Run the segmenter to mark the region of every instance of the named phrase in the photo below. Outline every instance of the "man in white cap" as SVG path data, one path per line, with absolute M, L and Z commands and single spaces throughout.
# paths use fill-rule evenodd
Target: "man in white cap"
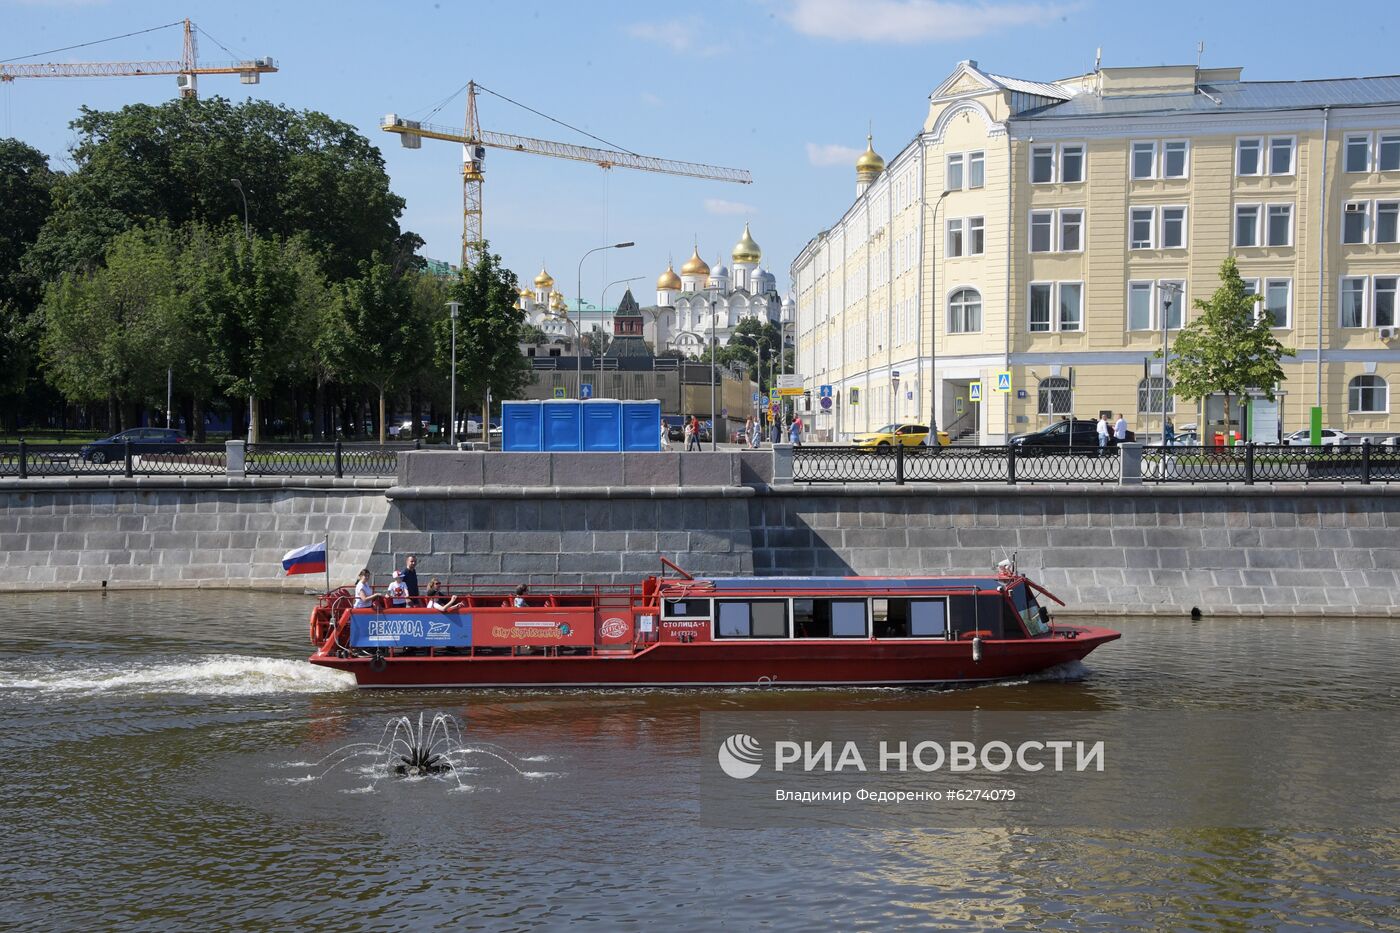
M 396 570 L 393 574 L 393 579 L 386 592 L 390 600 L 390 605 L 395 608 L 403 608 L 407 607 L 408 590 L 403 579 L 403 572 Z

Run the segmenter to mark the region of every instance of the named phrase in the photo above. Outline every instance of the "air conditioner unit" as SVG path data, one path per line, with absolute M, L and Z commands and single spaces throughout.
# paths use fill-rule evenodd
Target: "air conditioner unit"
M 1395 327 L 1380 327 L 1378 332 L 1381 340 L 1391 340 L 1396 338 L 1400 334 L 1400 330 Z

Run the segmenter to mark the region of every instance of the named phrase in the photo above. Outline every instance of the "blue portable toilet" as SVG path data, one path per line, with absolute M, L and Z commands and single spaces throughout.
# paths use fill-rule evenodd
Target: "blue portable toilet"
M 626 401 L 621 404 L 622 430 L 622 451 L 657 451 L 661 450 L 660 435 L 661 405 L 659 399 L 645 401 Z
M 521 452 L 542 451 L 542 438 L 541 403 L 537 401 L 504 401 L 502 405 L 502 450 L 508 452 Z
M 551 400 L 542 401 L 542 422 L 543 450 L 551 452 L 580 451 L 582 442 L 581 431 L 580 403 L 576 400 Z
M 621 402 L 611 399 L 588 399 L 581 402 L 582 434 L 582 451 L 617 452 L 622 450 Z

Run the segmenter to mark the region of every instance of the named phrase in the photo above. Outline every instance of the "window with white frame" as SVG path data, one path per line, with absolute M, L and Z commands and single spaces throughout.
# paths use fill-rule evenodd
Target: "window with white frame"
M 1234 243 L 1236 247 L 1252 247 L 1260 245 L 1259 229 L 1260 211 L 1260 205 L 1236 205 L 1235 214 L 1235 232 Z
M 973 189 L 983 188 L 985 181 L 985 159 L 982 151 L 968 153 L 968 188 Z
M 1366 374 L 1354 377 L 1349 381 L 1348 390 L 1349 413 L 1388 413 L 1388 385 L 1385 379 L 1375 374 Z
M 1064 209 L 1059 212 L 1059 250 L 1063 252 L 1077 252 L 1083 250 L 1083 209 Z
M 1264 298 L 1261 313 L 1270 320 L 1270 327 L 1284 329 L 1291 327 L 1292 280 L 1285 278 L 1264 280 Z
M 1061 146 L 1060 153 L 1060 182 L 1065 183 L 1079 183 L 1084 181 L 1085 175 L 1085 150 L 1083 144 L 1066 144 Z
M 1159 330 L 1165 317 L 1168 329 L 1175 330 L 1182 326 L 1186 282 L 1182 280 L 1162 280 L 1158 281 L 1129 281 L 1127 326 L 1129 330 Z
M 954 292 L 949 299 L 948 307 L 949 313 L 948 329 L 950 333 L 975 333 L 981 331 L 981 314 L 982 306 L 980 294 L 976 289 L 964 288 Z
M 1400 281 L 1396 276 L 1375 276 L 1372 281 L 1372 303 L 1373 327 L 1391 327 L 1396 325 L 1396 313 L 1397 285 Z
M 1375 221 L 1374 226 L 1376 243 L 1393 243 L 1400 242 L 1400 201 L 1375 201 Z
M 1032 146 L 1031 155 L 1031 183 L 1036 184 L 1046 184 L 1055 182 L 1055 147 L 1051 145 Z
M 945 190 L 959 190 L 963 189 L 964 173 L 964 156 L 960 153 L 946 155 L 946 179 Z
M 1049 252 L 1053 250 L 1054 211 L 1033 211 L 1030 215 L 1030 252 Z
M 1350 134 L 1345 137 L 1344 162 L 1344 171 L 1348 173 L 1366 173 L 1370 171 L 1370 160 L 1371 138 L 1369 134 Z
M 1060 377 L 1048 377 L 1039 381 L 1037 392 L 1038 399 L 1037 414 L 1044 415 L 1069 414 L 1072 410 L 1072 388 L 1068 378 Z
M 1256 176 L 1262 174 L 1262 138 L 1246 138 L 1237 140 L 1236 167 L 1236 174 L 1240 176 Z
M 984 253 L 985 247 L 985 226 L 983 217 L 972 217 L 967 219 L 967 239 L 966 243 L 968 255 L 980 255 Z
M 1269 141 L 1269 175 L 1289 175 L 1294 173 L 1294 159 L 1295 139 L 1291 137 L 1271 137 Z
M 1156 173 L 1157 142 L 1153 141 L 1136 141 L 1131 143 L 1130 175 L 1134 180 L 1155 178 Z
M 1367 278 L 1363 276 L 1349 276 L 1341 279 L 1339 310 L 1340 316 L 1339 325 L 1344 328 L 1360 328 L 1366 326 L 1367 308 Z
M 1377 169 L 1382 172 L 1393 171 L 1400 171 L 1400 133 L 1396 134 L 1383 134 L 1379 136 L 1377 147 Z
M 1132 207 L 1129 213 L 1129 249 L 1153 249 L 1153 231 L 1155 215 L 1155 207 Z
M 1363 244 L 1367 242 L 1368 236 L 1370 202 L 1363 201 L 1345 203 L 1343 212 L 1341 236 L 1342 244 Z
M 1158 280 L 1157 287 L 1156 309 L 1165 319 L 1168 330 L 1176 330 L 1181 328 L 1183 323 L 1186 303 L 1185 280 Z M 1155 324 L 1160 328 L 1161 318 Z
M 1175 178 L 1187 178 L 1189 171 L 1189 143 L 1184 140 L 1163 141 L 1162 148 L 1162 177 L 1170 179 Z
M 1057 285 L 1058 295 L 1058 329 L 1063 332 L 1077 332 L 1083 330 L 1083 284 L 1076 282 L 1062 282 Z
M 1267 246 L 1290 246 L 1292 239 L 1292 212 L 1293 206 L 1289 204 L 1272 204 L 1267 207 L 1266 241 Z
M 1138 388 L 1138 411 L 1142 413 L 1161 413 L 1163 409 L 1163 376 L 1153 376 L 1139 381 Z M 1169 414 L 1175 412 L 1174 398 L 1172 394 L 1173 384 L 1170 379 L 1166 379 L 1166 410 Z
M 1186 220 L 1187 208 L 1183 206 L 1168 206 L 1161 208 L 1161 222 L 1160 247 L 1164 249 L 1184 248 L 1186 244 Z
M 1029 287 L 1028 330 L 1032 333 L 1043 333 L 1052 331 L 1052 308 L 1054 283 L 1031 283 Z
M 1144 282 L 1130 282 L 1128 293 L 1128 317 L 1127 324 L 1128 330 L 1153 330 L 1153 307 L 1154 282 L 1148 281 Z
M 964 256 L 963 220 L 958 218 L 946 220 L 947 231 L 945 253 L 947 257 L 952 258 Z

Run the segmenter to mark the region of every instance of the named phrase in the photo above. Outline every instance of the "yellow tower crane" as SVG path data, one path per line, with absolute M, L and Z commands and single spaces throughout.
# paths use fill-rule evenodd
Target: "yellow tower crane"
M 391 113 L 386 115 L 380 126 L 385 131 L 400 134 L 403 147 L 418 150 L 424 137 L 463 144 L 464 220 L 461 264 L 466 268 L 478 260 L 484 244 L 482 194 L 484 160 L 486 147 L 593 163 L 604 169 L 618 167 L 742 184 L 752 184 L 751 174 L 746 170 L 644 156 L 625 151 L 602 149 L 481 130 L 477 113 L 476 94 L 479 89 L 495 94 L 473 81 L 467 84 L 466 128 L 456 128 L 405 119 Z
M 267 57 L 226 63 L 198 63 L 195 27 L 189 18 L 183 19 L 184 45 L 180 60 L 148 61 L 56 63 L 0 64 L 0 82 L 9 82 L 19 78 L 94 77 L 176 75 L 181 98 L 197 98 L 197 79 L 198 75 L 238 74 L 243 84 L 259 84 L 261 74 L 276 73 L 278 69 L 273 59 Z

